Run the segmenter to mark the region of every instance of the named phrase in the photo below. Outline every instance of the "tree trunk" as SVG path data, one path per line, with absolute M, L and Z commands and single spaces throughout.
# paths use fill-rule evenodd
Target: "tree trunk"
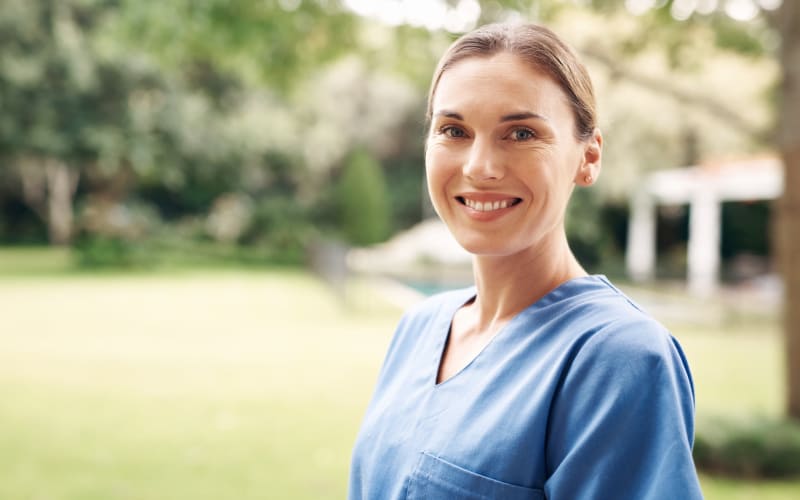
M 783 313 L 787 369 L 787 412 L 790 417 L 800 420 L 800 3 L 785 1 L 778 15 L 771 20 L 781 33 L 781 47 L 780 60 L 783 74 L 782 95 L 778 123 L 778 143 L 784 164 L 784 193 L 778 204 L 777 235 L 776 241 L 781 275 L 783 276 L 785 291 Z
M 47 220 L 50 243 L 54 245 L 66 245 L 70 243 L 73 231 L 73 196 L 77 187 L 78 175 L 69 168 L 63 161 L 55 159 L 48 159 L 45 165 L 48 190 L 48 216 Z
M 780 201 L 778 213 L 778 251 L 785 290 L 784 299 L 783 323 L 786 346 L 787 380 L 787 410 L 790 417 L 800 420 L 800 306 L 800 245 L 800 147 L 795 146 L 793 151 L 783 150 L 782 153 L 785 164 L 785 189 L 783 197 Z M 800 114 L 800 106 L 795 106 L 798 111 Z
M 46 189 L 46 180 L 44 171 L 39 160 L 31 157 L 24 156 L 16 160 L 17 171 L 21 179 L 23 199 L 29 207 L 45 224 L 47 220 L 46 201 L 47 196 Z
M 79 177 L 78 173 L 69 168 L 67 164 L 60 160 L 50 158 L 46 159 L 27 157 L 18 160 L 18 170 L 22 183 L 24 201 L 47 224 L 49 240 L 52 245 L 65 245 L 70 243 L 73 231 L 73 198 Z

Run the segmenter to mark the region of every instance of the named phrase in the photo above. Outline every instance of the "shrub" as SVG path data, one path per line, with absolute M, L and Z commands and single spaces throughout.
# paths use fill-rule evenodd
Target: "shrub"
M 694 456 L 697 467 L 710 472 L 741 477 L 764 478 L 772 478 L 800 476 L 800 423 L 792 421 L 782 421 L 760 418 L 745 420 L 726 420 L 717 418 L 698 421 L 694 450 Z
M 100 267 L 131 267 L 150 266 L 155 263 L 155 256 L 147 244 L 150 237 L 160 227 L 161 222 L 156 210 L 148 204 L 137 202 L 122 203 L 99 199 L 87 201 L 80 211 L 77 224 L 78 230 L 72 245 L 79 266 L 91 268 Z
M 595 190 L 577 189 L 570 200 L 566 217 L 566 230 L 570 246 L 577 259 L 586 268 L 592 270 L 602 268 L 601 263 L 606 254 L 611 252 L 613 243 L 608 230 L 602 220 L 602 206 L 601 201 Z
M 314 232 L 308 208 L 289 195 L 280 195 L 273 193 L 257 200 L 253 211 L 251 224 L 240 240 L 241 244 L 250 247 L 267 261 L 274 264 L 299 265 L 304 262 L 306 249 Z
M 385 177 L 380 164 L 374 158 L 364 151 L 357 151 L 351 157 L 345 166 L 338 188 L 337 198 L 342 232 L 348 241 L 355 245 L 367 245 L 379 242 L 388 237 L 391 215 Z

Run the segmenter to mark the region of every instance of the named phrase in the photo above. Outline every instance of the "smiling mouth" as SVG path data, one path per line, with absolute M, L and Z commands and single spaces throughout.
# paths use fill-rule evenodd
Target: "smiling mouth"
M 511 198 L 504 200 L 490 201 L 482 202 L 459 196 L 455 199 L 460 203 L 474 210 L 482 212 L 488 212 L 508 208 L 521 203 L 522 199 L 520 198 Z

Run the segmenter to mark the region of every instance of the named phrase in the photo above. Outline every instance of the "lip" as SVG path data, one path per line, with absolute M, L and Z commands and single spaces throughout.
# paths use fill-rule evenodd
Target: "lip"
M 507 214 L 515 209 L 523 200 L 519 197 L 503 193 L 483 192 L 466 192 L 457 194 L 454 198 L 458 205 L 470 219 L 483 222 L 493 221 Z M 513 200 L 513 203 L 506 207 L 488 211 L 477 210 L 468 206 L 464 202 L 464 198 L 483 203 L 490 203 Z

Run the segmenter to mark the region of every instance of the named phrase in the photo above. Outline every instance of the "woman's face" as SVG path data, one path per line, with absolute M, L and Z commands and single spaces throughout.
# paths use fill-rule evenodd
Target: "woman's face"
M 589 185 L 598 177 L 602 137 L 598 132 L 584 143 L 575 139 L 575 121 L 566 95 L 548 75 L 533 68 L 514 55 L 501 53 L 488 57 L 471 57 L 458 62 L 442 74 L 432 102 L 432 121 L 426 149 L 426 164 L 429 192 L 436 211 L 462 246 L 473 254 L 498 256 L 511 255 L 528 250 L 543 250 L 563 237 L 563 220 L 568 199 L 575 184 Z

